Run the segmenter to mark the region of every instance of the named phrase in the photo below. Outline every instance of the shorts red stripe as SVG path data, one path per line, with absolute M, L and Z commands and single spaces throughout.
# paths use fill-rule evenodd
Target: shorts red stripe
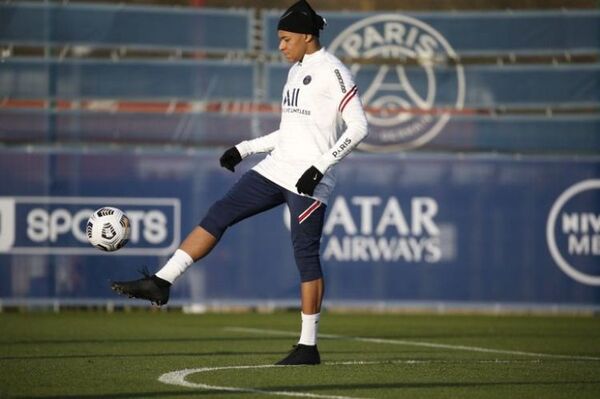
M 298 220 L 299 224 L 306 220 L 314 211 L 320 207 L 321 203 L 320 201 L 316 200 L 307 208 L 307 209 L 298 216 Z

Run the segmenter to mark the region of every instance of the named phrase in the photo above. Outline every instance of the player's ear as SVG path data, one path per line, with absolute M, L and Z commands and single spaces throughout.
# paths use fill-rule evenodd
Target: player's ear
M 313 41 L 314 40 L 314 36 L 311 34 L 305 34 L 304 42 L 309 43 Z

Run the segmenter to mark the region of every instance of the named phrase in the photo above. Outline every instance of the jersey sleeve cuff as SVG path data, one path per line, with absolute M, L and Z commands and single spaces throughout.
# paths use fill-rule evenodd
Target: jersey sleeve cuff
M 242 158 L 242 159 L 252 154 L 251 146 L 250 145 L 247 141 L 243 141 L 235 146 L 236 148 L 239 152 Z
M 317 169 L 324 175 L 331 165 L 333 163 L 330 161 L 328 156 L 322 156 L 313 166 Z

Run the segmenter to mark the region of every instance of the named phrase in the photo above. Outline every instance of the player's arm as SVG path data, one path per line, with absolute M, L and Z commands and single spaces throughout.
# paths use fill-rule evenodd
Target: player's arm
M 250 155 L 272 151 L 276 144 L 279 130 L 252 140 L 246 140 L 226 150 L 220 159 L 220 165 L 223 167 L 228 169 L 233 172 L 235 171 L 235 166 L 241 162 L 245 158 Z
M 323 175 L 331 167 L 339 162 L 351 152 L 368 134 L 368 124 L 362 103 L 359 98 L 357 86 L 350 80 L 351 88 L 341 99 L 338 108 L 346 125 L 346 129 L 340 136 L 332 148 L 325 152 L 314 165 Z
M 279 129 L 269 134 L 259 137 L 255 139 L 243 141 L 235 146 L 241 154 L 242 158 L 246 158 L 247 156 L 259 153 L 263 153 L 272 151 L 274 149 L 278 139 L 279 133 Z
M 332 148 L 327 151 L 301 176 L 296 185 L 299 193 L 303 193 L 309 195 L 313 195 L 315 188 L 329 168 L 338 163 L 352 151 L 368 134 L 368 125 L 362 104 L 359 97 L 357 88 L 347 70 L 344 71 L 336 70 L 335 75 L 335 81 L 331 86 L 331 90 L 335 98 L 339 99 L 337 111 L 341 114 L 343 120 L 346 125 L 346 129 L 336 142 Z M 351 88 L 347 91 L 345 88 Z

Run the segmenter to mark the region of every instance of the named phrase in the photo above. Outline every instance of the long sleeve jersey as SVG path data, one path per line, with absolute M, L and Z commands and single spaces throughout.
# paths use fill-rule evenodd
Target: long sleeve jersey
M 290 68 L 282 96 L 282 111 L 279 129 L 273 133 L 251 140 L 241 142 L 236 147 L 244 158 L 252 154 L 268 152 L 267 157 L 257 164 L 253 169 L 268 179 L 288 190 L 297 193 L 296 184 L 301 175 L 312 165 L 325 175 L 316 188 L 313 197 L 326 204 L 335 184 L 335 165 L 355 148 L 367 134 L 367 120 L 350 71 L 334 56 L 323 49 L 314 53 L 305 55 L 302 61 L 296 63 Z

